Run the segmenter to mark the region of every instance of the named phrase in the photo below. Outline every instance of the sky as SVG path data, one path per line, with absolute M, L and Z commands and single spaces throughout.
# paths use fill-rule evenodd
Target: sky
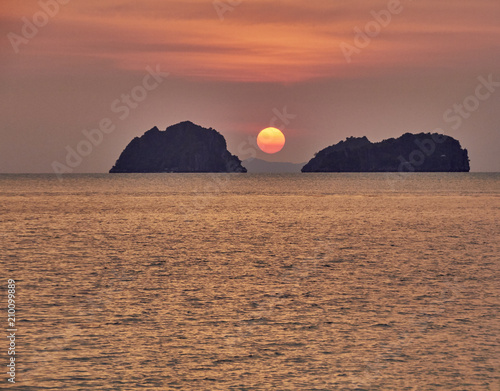
M 271 161 L 306 162 L 317 152 L 350 136 L 366 136 L 374 142 L 412 132 L 440 132 L 458 139 L 469 152 L 472 171 L 500 171 L 500 2 L 496 0 L 219 0 L 134 0 L 2 0 L 0 7 L 0 173 L 49 173 L 58 170 L 77 173 L 108 172 L 130 140 L 156 125 L 160 130 L 186 119 L 205 127 L 213 127 L 225 136 L 229 150 L 243 160 L 255 156 Z M 259 131 L 272 125 L 283 130 L 287 142 L 280 152 L 270 155 L 258 150 L 255 141 Z

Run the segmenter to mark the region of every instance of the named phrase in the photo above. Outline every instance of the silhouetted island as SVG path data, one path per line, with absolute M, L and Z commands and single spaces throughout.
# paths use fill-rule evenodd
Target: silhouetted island
M 155 127 L 149 130 L 142 137 L 135 137 L 127 146 L 109 173 L 155 173 L 164 172 L 187 173 L 198 172 L 202 173 L 213 172 L 237 172 L 242 173 L 247 172 L 238 157 L 231 154 L 227 149 L 225 138 L 213 128 L 207 129 L 187 121 L 168 127 L 164 132 Z
M 248 173 L 300 173 L 302 168 L 305 163 L 298 164 L 294 163 L 284 162 L 271 162 L 264 160 L 256 158 L 249 158 L 242 162 L 243 166 L 246 168 Z
M 468 153 L 466 149 L 462 149 L 459 142 L 451 137 L 435 133 L 425 133 L 415 134 L 407 133 L 396 139 L 392 138 L 376 143 L 370 142 L 366 137 L 358 138 L 351 137 L 335 145 L 325 148 L 319 152 L 302 168 L 302 172 L 470 172 Z

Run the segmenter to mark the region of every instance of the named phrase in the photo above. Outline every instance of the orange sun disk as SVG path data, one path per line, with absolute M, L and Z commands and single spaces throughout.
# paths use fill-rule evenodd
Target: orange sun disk
M 283 147 L 285 143 L 285 137 L 283 133 L 278 129 L 273 127 L 269 127 L 262 130 L 259 134 L 257 138 L 257 143 L 260 149 L 264 152 L 270 154 L 276 153 L 280 151 Z

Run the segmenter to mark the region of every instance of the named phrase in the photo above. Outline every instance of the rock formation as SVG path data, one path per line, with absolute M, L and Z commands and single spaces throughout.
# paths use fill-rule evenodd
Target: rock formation
M 171 172 L 182 173 L 201 172 L 246 172 L 238 157 L 230 154 L 223 136 L 212 128 L 207 129 L 187 121 L 168 127 L 164 132 L 155 127 L 149 130 L 143 136 L 134 138 L 127 146 L 109 173 L 148 173 Z
M 302 172 L 468 172 L 470 169 L 467 149 L 462 149 L 459 142 L 453 138 L 445 135 L 425 133 L 415 134 L 407 133 L 396 139 L 392 138 L 376 143 L 372 143 L 365 137 L 357 138 L 352 137 L 324 149 L 319 152 L 302 168 Z

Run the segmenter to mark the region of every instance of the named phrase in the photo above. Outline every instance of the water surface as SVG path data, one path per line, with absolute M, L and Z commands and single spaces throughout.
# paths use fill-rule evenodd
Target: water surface
M 0 224 L 2 276 L 17 280 L 17 384 L 10 389 L 119 390 L 143 389 L 218 390 L 500 390 L 499 315 L 499 265 L 500 175 L 496 174 L 306 174 L 270 175 L 230 174 L 73 175 L 61 181 L 51 175 L 0 175 Z

